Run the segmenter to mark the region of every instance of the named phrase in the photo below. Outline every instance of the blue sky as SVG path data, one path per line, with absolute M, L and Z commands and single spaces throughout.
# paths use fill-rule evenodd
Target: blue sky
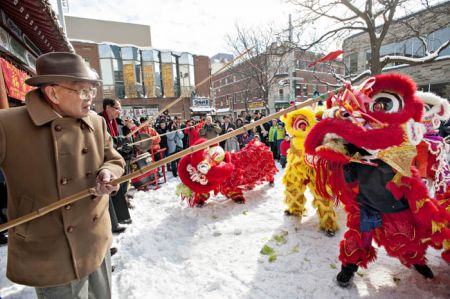
M 225 41 L 225 36 L 229 34 L 234 35 L 236 23 L 251 28 L 261 28 L 265 26 L 272 26 L 276 28 L 287 28 L 289 12 L 293 12 L 293 7 L 280 0 L 230 0 L 226 1 L 208 0 L 153 0 L 149 1 L 127 0 L 110 0 L 106 1 L 88 0 L 69 0 L 69 15 L 82 17 L 151 25 L 152 44 L 154 48 L 169 49 L 176 51 L 182 51 L 211 56 L 219 52 L 231 52 Z M 55 11 L 57 11 L 57 0 L 50 0 Z

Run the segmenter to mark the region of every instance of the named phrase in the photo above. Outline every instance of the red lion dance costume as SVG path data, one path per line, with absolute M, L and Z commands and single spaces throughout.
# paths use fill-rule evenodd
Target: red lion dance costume
M 346 211 L 348 228 L 340 245 L 340 259 L 343 267 L 337 277 L 338 284 L 343 287 L 348 286 L 359 266 L 366 268 L 368 263 L 376 259 L 376 252 L 371 240 L 385 247 L 388 255 L 398 258 L 403 265 L 414 268 L 425 277 L 432 278 L 434 274 L 426 264 L 425 251 L 430 246 L 443 250 L 441 258 L 450 263 L 450 215 L 438 201 L 428 196 L 428 191 L 416 169 L 411 166 L 416 154 L 416 146 L 421 140 L 425 130 L 420 123 L 423 111 L 423 104 L 415 94 L 416 86 L 410 78 L 399 74 L 383 74 L 371 78 L 356 88 L 348 85 L 343 92 L 329 98 L 327 102 L 328 109 L 324 114 L 324 119 L 311 130 L 305 141 L 305 150 L 317 174 L 316 186 L 320 195 L 343 202 Z
M 272 154 L 266 145 L 257 140 L 253 140 L 239 152 L 223 152 L 223 148 L 216 146 L 201 150 L 181 158 L 178 168 L 178 172 L 181 180 L 184 185 L 179 186 L 177 193 L 189 202 L 190 206 L 202 206 L 210 195 L 210 191 L 214 191 L 215 194 L 221 193 L 228 198 L 233 200 L 238 203 L 245 203 L 245 198 L 243 192 L 254 188 L 257 183 L 268 182 L 273 183 L 274 176 L 277 171 Z M 194 145 L 202 143 L 207 139 L 201 138 L 194 143 Z

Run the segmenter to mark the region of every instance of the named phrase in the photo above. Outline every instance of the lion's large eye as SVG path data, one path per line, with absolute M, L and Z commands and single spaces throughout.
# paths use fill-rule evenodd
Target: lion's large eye
M 397 94 L 385 92 L 380 92 L 372 97 L 373 101 L 369 105 L 369 110 L 372 112 L 379 112 L 394 113 L 403 110 L 404 105 L 403 98 Z
M 426 103 L 424 103 L 424 108 L 425 112 L 427 112 L 431 110 L 433 106 L 433 105 Z
M 309 125 L 308 121 L 301 117 L 297 117 L 293 122 L 292 126 L 294 130 L 297 130 L 306 131 Z
M 209 163 L 207 161 L 204 161 L 200 162 L 197 166 L 197 170 L 202 174 L 207 174 L 211 167 Z

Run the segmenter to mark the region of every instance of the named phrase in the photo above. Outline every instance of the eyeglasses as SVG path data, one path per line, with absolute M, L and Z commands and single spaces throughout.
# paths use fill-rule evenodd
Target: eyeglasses
M 53 84 L 53 86 L 58 86 L 73 92 L 78 93 L 79 96 L 81 100 L 88 100 L 95 97 L 97 93 L 97 88 L 95 87 L 88 88 L 84 88 L 80 90 L 73 89 L 68 87 L 56 84 Z
M 121 111 L 121 107 L 111 106 L 113 108 L 118 111 Z

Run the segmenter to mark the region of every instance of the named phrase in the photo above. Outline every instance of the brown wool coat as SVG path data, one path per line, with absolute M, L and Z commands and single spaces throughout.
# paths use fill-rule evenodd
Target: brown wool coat
M 109 169 L 119 178 L 123 172 L 124 161 L 114 149 L 103 118 L 92 113 L 81 119 L 63 118 L 54 112 L 42 97 L 38 89 L 27 94 L 26 101 L 27 105 L 23 107 L 0 110 L 0 167 L 4 172 L 8 189 L 8 216 L 11 220 L 29 213 L 63 198 L 95 186 L 96 175 L 103 168 Z M 112 240 L 110 219 L 108 209 L 108 196 L 82 199 L 72 204 L 9 230 L 7 276 L 11 281 L 21 284 L 38 287 L 46 287 L 60 285 L 79 279 L 96 270 L 102 262 Z

